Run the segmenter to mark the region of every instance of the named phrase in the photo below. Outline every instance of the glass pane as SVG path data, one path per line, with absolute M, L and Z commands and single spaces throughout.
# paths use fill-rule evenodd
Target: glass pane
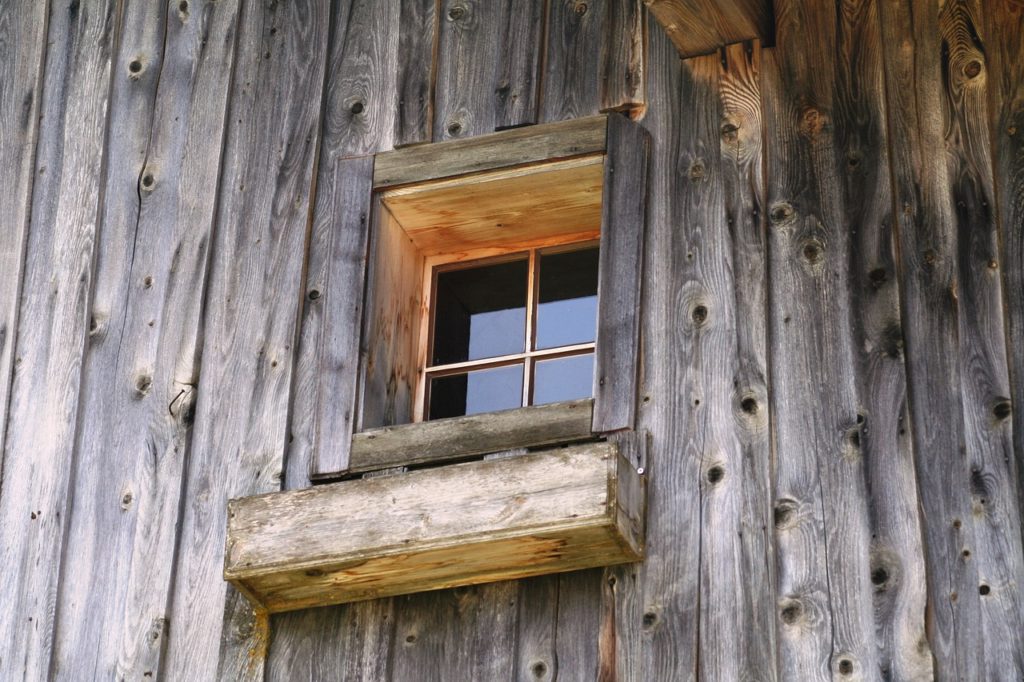
M 481 413 L 514 408 L 522 406 L 523 377 L 523 364 L 472 371 L 468 373 L 434 378 L 430 382 L 429 411 L 429 419 L 436 419 Z
M 534 374 L 533 401 L 534 405 L 591 397 L 593 384 L 593 353 L 583 354 L 535 362 Z
M 485 266 L 441 272 L 437 276 L 432 364 L 438 365 L 524 352 L 527 290 L 528 261 L 524 259 Z
M 540 256 L 539 285 L 539 302 L 537 314 L 536 347 L 542 349 L 595 341 L 596 332 L 598 264 L 598 248 L 594 247 L 576 251 Z

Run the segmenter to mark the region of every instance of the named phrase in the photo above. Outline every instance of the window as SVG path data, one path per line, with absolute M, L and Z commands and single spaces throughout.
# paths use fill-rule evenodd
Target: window
M 313 224 L 302 345 L 311 391 L 306 399 L 315 407 L 311 479 L 324 480 L 355 471 L 368 471 L 381 462 L 382 427 L 400 427 L 415 456 L 425 460 L 480 449 L 484 434 L 491 452 L 562 441 L 561 424 L 575 435 L 587 421 L 586 437 L 633 428 L 640 366 L 639 314 L 648 140 L 643 128 L 622 115 L 612 114 L 523 128 L 338 161 L 334 212 L 328 221 Z M 456 447 L 446 425 L 463 429 L 467 448 Z M 395 451 L 386 458 L 399 466 L 409 456 Z M 502 416 L 483 420 L 474 415 L 500 410 Z M 568 416 L 557 412 L 561 405 L 576 405 Z M 467 414 L 444 423 L 438 418 Z M 356 440 L 370 449 L 353 450 Z
M 598 244 L 586 243 L 530 250 L 499 258 L 439 265 L 432 269 L 429 344 L 419 390 L 423 393 L 421 417 L 436 419 L 584 398 L 592 396 L 594 352 L 597 320 Z

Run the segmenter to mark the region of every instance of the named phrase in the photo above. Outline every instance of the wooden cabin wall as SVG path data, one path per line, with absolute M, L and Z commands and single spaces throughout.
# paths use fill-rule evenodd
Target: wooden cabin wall
M 577 0 L 49 0 L 24 8 L 0 2 L 0 172 L 6 189 L 0 196 L 0 560 L 0 678 L 567 680 L 1024 678 L 1024 557 L 1022 549 L 1024 430 L 1011 425 L 1024 400 L 1024 10 L 1017 0 L 775 0 L 776 45 L 742 44 L 683 61 L 638 0 Z M 220 579 L 227 498 L 307 484 L 321 394 L 316 363 L 323 343 L 357 347 L 343 320 L 357 318 L 363 293 L 339 290 L 326 274 L 329 261 L 349 268 L 364 245 L 330 243 L 335 208 L 366 193 L 373 165 L 355 157 L 393 148 L 603 112 L 630 111 L 652 134 L 642 327 L 644 354 L 638 425 L 649 432 L 648 557 L 642 564 L 456 589 L 260 618 Z

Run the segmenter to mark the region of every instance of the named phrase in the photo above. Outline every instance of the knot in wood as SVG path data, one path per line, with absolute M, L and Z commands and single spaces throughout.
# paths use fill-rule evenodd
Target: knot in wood
M 649 629 L 653 627 L 658 621 L 658 614 L 652 611 L 648 611 L 643 614 L 642 619 L 642 624 L 645 629 Z
M 798 506 L 795 500 L 789 499 L 782 499 L 777 502 L 774 511 L 774 524 L 777 529 L 781 530 L 790 528 L 794 526 L 796 521 Z
M 790 626 L 798 624 L 803 617 L 804 611 L 803 603 L 796 599 L 783 599 L 780 605 L 780 617 L 783 623 Z
M 712 466 L 708 469 L 706 477 L 708 482 L 712 485 L 717 485 L 725 478 L 725 469 L 720 463 Z
M 880 267 L 871 270 L 868 275 L 869 281 L 872 287 L 877 290 L 888 280 L 888 274 L 885 268 Z
M 798 130 L 805 136 L 811 138 L 818 137 L 826 129 L 828 122 L 827 116 L 821 111 L 815 107 L 807 106 L 802 109 L 799 115 Z
M 704 179 L 706 174 L 706 169 L 704 165 L 701 161 L 696 161 L 691 167 L 689 173 L 689 177 L 691 181 L 696 182 Z
M 149 394 L 152 384 L 152 377 L 147 374 L 139 374 L 135 380 L 135 388 L 137 397 L 143 397 Z
M 462 130 L 462 124 L 456 121 L 451 123 L 447 127 L 447 131 L 450 136 L 455 136 L 459 135 Z
M 693 309 L 691 313 L 691 317 L 695 326 L 701 326 L 705 324 L 708 318 L 709 312 L 707 306 L 703 304 L 698 304 Z
M 1008 419 L 1012 413 L 1012 403 L 1007 399 L 998 400 L 993 407 L 993 414 L 997 421 L 1002 421 Z
M 802 247 L 802 254 L 807 263 L 811 265 L 818 265 L 823 259 L 824 249 L 824 245 L 821 241 L 812 238 L 803 242 Z
M 459 21 L 465 16 L 467 11 L 465 7 L 460 5 L 456 5 L 450 9 L 447 16 L 450 20 L 455 21 Z
M 795 215 L 795 210 L 791 204 L 784 202 L 780 202 L 771 207 L 769 215 L 770 221 L 774 224 L 781 224 L 790 220 Z
M 977 78 L 982 73 L 982 63 L 977 59 L 972 59 L 966 63 L 963 69 L 963 72 L 966 78 L 971 79 Z
M 843 657 L 837 660 L 837 672 L 842 676 L 851 676 L 854 672 L 854 663 L 849 657 Z
M 353 115 L 357 116 L 363 113 L 364 109 L 364 104 L 361 100 L 357 100 L 352 103 L 350 107 L 350 111 Z
M 991 589 L 989 585 L 982 583 L 979 587 L 979 594 L 982 596 L 987 596 L 991 593 Z
M 181 0 L 178 5 L 178 9 L 181 14 L 186 16 L 182 16 L 182 20 L 186 18 L 189 10 L 189 5 L 188 0 Z
M 144 70 L 145 64 L 141 57 L 136 57 L 129 62 L 128 67 L 129 77 L 133 80 L 139 80 Z
M 720 128 L 721 139 L 725 142 L 730 143 L 734 143 L 738 140 L 739 134 L 738 136 L 739 127 L 731 122 L 725 122 Z
M 319 290 L 313 289 L 308 294 L 308 298 L 311 300 L 316 300 L 320 298 L 321 294 Z
M 152 191 L 155 185 L 155 178 L 152 172 L 146 171 L 142 176 L 140 182 L 141 186 L 144 191 Z
M 547 672 L 547 665 L 542 661 L 537 661 L 532 664 L 530 669 L 532 673 L 535 678 L 540 679 L 544 677 Z
M 741 399 L 740 406 L 742 411 L 746 414 L 752 416 L 756 415 L 759 409 L 757 401 L 754 396 L 749 395 Z
M 586 14 L 589 9 L 587 3 L 583 2 L 577 2 L 574 7 L 574 11 L 577 15 L 581 17 Z

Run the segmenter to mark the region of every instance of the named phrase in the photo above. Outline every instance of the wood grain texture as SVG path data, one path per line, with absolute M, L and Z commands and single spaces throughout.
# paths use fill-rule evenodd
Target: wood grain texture
M 391 149 L 396 143 L 396 134 L 406 135 L 406 120 L 399 122 L 398 105 L 399 100 L 398 83 L 401 9 L 399 0 L 332 0 L 330 10 L 331 29 L 326 81 L 324 85 L 324 117 L 321 134 L 321 163 L 331 164 L 338 158 L 363 155 Z M 414 91 L 421 88 L 420 76 L 414 76 L 411 81 L 403 81 L 403 85 L 415 82 Z
M 604 151 L 607 128 L 607 116 L 594 116 L 581 119 L 499 132 L 481 139 L 450 140 L 439 144 L 409 148 L 381 154 L 376 159 L 374 175 L 374 189 L 380 189 L 536 163 L 586 155 Z
M 501 31 L 509 10 L 510 0 L 441 0 L 437 77 L 435 97 L 437 116 L 434 123 L 434 140 L 443 140 L 471 136 L 493 132 L 496 126 L 495 76 L 504 41 Z
M 891 137 L 905 142 L 893 147 L 894 212 L 901 256 L 900 289 L 903 305 L 911 411 L 928 575 L 928 632 L 938 674 L 952 678 L 1012 679 L 1024 675 L 1021 576 L 1020 514 L 1014 478 L 1008 378 L 996 225 L 986 90 L 987 73 L 979 2 L 955 1 L 939 7 L 930 2 L 880 5 Z
M 760 39 L 768 44 L 773 44 L 774 27 L 773 23 L 772 0 L 644 0 L 653 15 L 670 37 L 682 58 L 711 53 L 721 46 L 753 39 Z
M 308 475 L 315 476 L 346 470 L 348 464 L 350 443 L 356 416 L 360 341 L 359 335 L 363 309 L 367 249 L 371 217 L 373 159 L 369 156 L 339 161 L 333 171 L 322 167 L 314 217 L 314 235 L 322 235 L 324 230 L 317 225 L 329 224 L 327 241 L 311 242 L 309 249 L 327 249 L 325 272 L 309 271 L 305 306 L 322 309 L 321 335 L 313 351 L 318 355 L 314 370 L 317 384 L 315 403 L 301 408 L 316 410 L 316 424 L 313 459 Z M 303 326 L 303 335 L 316 330 Z M 319 254 L 313 262 L 322 262 Z M 304 352 L 300 346 L 300 362 Z
M 438 0 L 405 0 L 400 3 L 400 22 L 398 52 L 397 94 L 398 98 L 396 126 L 394 141 L 395 147 L 413 144 L 430 142 L 432 138 L 434 89 L 438 28 Z
M 858 425 L 848 433 L 859 440 L 867 484 L 866 492 L 871 531 L 870 565 L 879 674 L 892 679 L 929 679 L 935 674 L 926 635 L 927 579 L 919 513 L 904 359 L 892 208 L 892 179 L 887 149 L 900 140 L 890 140 L 887 131 L 882 39 L 876 2 L 855 2 L 846 4 L 838 17 L 834 64 L 834 110 L 836 150 L 842 182 L 844 213 L 850 238 L 850 302 L 859 406 Z
M 0 85 L 0 129 L 4 130 L 4 141 L 0 148 L 0 172 L 6 192 L 0 193 L 0 218 L 5 226 L 6 235 L 0 242 L 0 458 L 4 452 L 4 438 L 10 394 L 21 287 L 30 214 L 42 87 L 49 2 L 38 2 L 29 12 L 10 4 L 0 7 L 0 64 L 5 65 L 5 76 Z
M 537 120 L 544 36 L 546 0 L 508 0 L 501 33 L 504 41 L 503 49 L 499 50 L 494 88 L 495 108 L 495 130 L 535 124 Z
M 638 115 L 644 107 L 644 92 L 645 22 L 647 11 L 641 0 L 617 0 L 609 3 L 604 40 L 602 46 L 600 65 L 601 91 L 601 111 L 635 111 Z
M 220 581 L 227 497 L 279 489 L 283 463 L 298 311 L 303 282 L 302 271 L 326 49 L 328 4 L 322 0 L 310 0 L 284 4 L 247 4 L 241 16 L 219 202 L 204 314 L 203 362 L 189 465 L 185 483 L 170 614 L 173 634 L 168 643 L 164 673 L 167 679 L 251 679 L 261 677 L 267 632 L 265 619 L 256 619 L 242 598 Z
M 577 441 L 591 438 L 593 400 L 573 401 L 528 407 L 481 415 L 475 415 L 368 430 L 353 436 L 349 473 L 359 473 L 393 467 L 442 462 L 511 449 Z
M 774 472 L 779 634 L 779 677 L 826 680 L 844 672 L 871 676 L 880 668 L 874 640 L 873 589 L 870 580 L 871 531 L 858 418 L 862 397 L 857 383 L 851 297 L 852 236 L 862 226 L 854 222 L 858 185 L 842 175 L 847 162 L 842 145 L 857 135 L 859 120 L 844 109 L 835 70 L 822 69 L 821 64 L 849 64 L 840 51 L 850 27 L 834 13 L 855 7 L 829 8 L 797 2 L 778 2 L 779 42 L 765 62 L 765 117 L 769 219 L 769 342 L 772 414 L 778 455 Z
M 221 148 L 236 35 L 237 3 L 192 0 L 188 12 L 154 3 L 130 3 L 125 9 L 113 83 L 109 142 L 98 262 L 82 388 L 78 442 L 73 476 L 75 483 L 59 603 L 54 671 L 89 678 L 158 676 L 167 633 L 167 608 L 184 463 L 187 456 L 198 371 L 198 340 L 202 300 L 214 212 Z
M 682 181 L 676 159 L 682 144 L 683 76 L 677 53 L 663 32 L 652 30 L 649 37 L 647 97 L 650 108 L 642 122 L 652 140 L 648 187 L 647 233 L 645 238 L 641 333 L 644 343 L 641 392 L 636 427 L 650 431 L 647 557 L 638 569 L 639 576 L 635 585 L 625 582 L 616 586 L 621 590 L 633 588 L 639 603 L 627 625 L 636 635 L 616 637 L 616 659 L 627 667 L 621 674 L 622 680 L 688 680 L 696 678 L 699 600 L 700 496 L 699 492 L 700 460 L 688 438 L 691 426 L 682 418 L 692 399 L 684 384 L 688 361 L 685 311 L 679 302 L 674 257 L 682 215 L 677 199 Z M 599 621 L 589 623 L 596 631 Z
M 985 5 L 985 36 L 988 64 L 986 85 L 989 96 L 989 113 L 991 124 L 995 190 L 1001 242 L 1000 265 L 1002 274 L 1011 385 L 1010 401 L 1014 418 L 1013 438 L 1016 469 L 1018 506 L 1024 504 L 1024 393 L 1024 42 L 1020 38 L 1019 26 L 1024 25 L 1024 4 L 1010 0 Z
M 117 38 L 116 3 L 112 0 L 81 5 L 76 1 L 52 3 L 47 30 L 47 52 L 40 107 L 28 113 L 40 115 L 31 204 L 31 227 L 27 238 L 7 421 L 0 502 L 0 558 L 5 569 L 0 576 L 0 596 L 10 617 L 0 618 L 0 679 L 47 679 L 52 653 L 60 561 L 65 536 L 84 347 L 88 329 L 88 308 L 93 286 L 95 247 L 100 213 L 111 65 Z M 26 226 L 13 223 L 15 236 Z
M 233 500 L 229 503 L 225 578 L 244 587 L 262 606 L 272 612 L 610 564 L 637 559 L 642 552 L 644 494 L 635 469 L 627 463 L 621 465 L 617 447 L 607 442 L 546 450 L 520 456 L 472 462 Z
M 593 115 L 601 109 L 602 99 L 600 76 L 601 57 L 609 0 L 549 0 L 546 32 L 545 63 L 541 89 L 539 121 L 544 122 L 559 121 Z
M 621 115 L 613 115 L 608 118 L 608 147 L 604 167 L 598 295 L 598 320 L 594 365 L 594 417 L 592 429 L 596 433 L 609 432 L 633 427 L 638 396 L 639 336 L 644 238 L 646 223 L 648 161 L 650 137 L 645 129 Z

